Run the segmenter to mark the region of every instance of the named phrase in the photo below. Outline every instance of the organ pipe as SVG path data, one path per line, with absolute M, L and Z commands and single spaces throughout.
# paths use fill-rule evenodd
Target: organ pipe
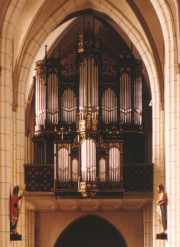
M 76 104 L 77 100 L 75 96 L 75 94 L 72 90 L 68 88 L 69 89 L 65 90 L 62 96 L 61 101 L 61 118 L 63 122 L 72 123 L 76 122 L 77 112 L 77 106 Z
M 127 73 L 122 73 L 120 77 L 120 122 L 125 123 L 131 123 L 131 110 L 132 112 L 131 103 L 131 78 L 129 74 Z
M 109 181 L 112 182 L 120 182 L 120 165 L 121 167 L 120 160 L 120 150 L 116 147 L 112 147 L 111 149 L 110 147 L 109 154 Z
M 35 87 L 35 120 L 36 124 L 35 126 L 35 130 L 37 130 L 41 129 L 41 126 L 44 126 L 45 122 L 45 97 L 44 92 L 45 94 L 44 77 L 44 70 L 43 63 L 42 61 L 38 61 L 36 64 L 36 70 Z
M 84 58 L 81 64 L 80 65 L 80 75 L 79 104 L 80 116 L 80 120 L 84 120 L 86 117 L 87 112 L 94 112 L 98 113 L 98 67 L 94 57 L 90 56 L 85 58 Z M 94 113 L 93 117 L 97 116 Z
M 99 181 L 101 182 L 105 182 L 106 180 L 106 163 L 104 158 L 101 158 L 99 162 Z
M 58 155 L 57 153 L 58 157 L 58 181 L 61 182 L 68 182 L 69 180 L 69 175 L 70 177 L 69 170 L 69 156 L 68 147 L 66 148 L 67 147 L 62 147 L 58 149 Z
M 117 98 L 114 91 L 112 89 L 108 88 L 104 93 L 102 99 L 102 118 L 103 122 L 108 123 L 113 122 L 117 122 Z
M 56 74 L 52 73 L 53 74 L 50 74 L 48 78 L 47 89 L 47 119 L 48 123 L 55 124 L 53 125 L 58 124 L 58 78 Z
M 140 125 L 142 124 L 142 81 L 141 76 L 140 76 L 136 78 L 134 82 L 134 123 Z
M 96 179 L 96 147 L 95 142 L 91 139 L 84 139 L 81 146 L 81 169 L 82 181 L 95 181 Z

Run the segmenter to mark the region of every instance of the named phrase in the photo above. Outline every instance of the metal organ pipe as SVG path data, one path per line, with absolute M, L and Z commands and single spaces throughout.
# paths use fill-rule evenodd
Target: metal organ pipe
M 35 91 L 35 111 L 36 123 L 36 127 L 34 127 L 38 130 L 42 124 L 43 126 L 44 124 L 45 119 L 44 116 L 45 109 L 44 98 L 44 79 L 38 75 L 36 76 Z
M 86 57 L 80 65 L 80 82 L 79 97 L 80 120 L 84 120 L 86 117 L 87 111 L 91 111 L 91 113 L 98 113 L 98 67 L 94 57 Z M 95 116 L 95 114 L 93 114 L 93 119 Z
M 78 180 L 78 161 L 75 157 L 72 161 L 72 180 L 73 182 L 77 182 Z
M 70 123 L 75 122 L 76 122 L 76 117 L 77 109 L 75 93 L 71 89 L 67 88 L 69 89 L 65 90 L 62 96 L 61 101 L 61 117 L 62 121 Z
M 96 179 L 96 147 L 95 142 L 91 139 L 87 139 L 83 140 L 81 148 L 81 167 L 82 181 L 95 181 Z
M 140 125 L 142 124 L 142 83 L 141 76 L 139 76 L 134 82 L 134 123 Z
M 131 123 L 131 89 L 131 78 L 128 73 L 122 73 L 120 79 L 120 121 L 124 123 Z
M 109 153 L 109 181 L 112 182 L 120 182 L 120 153 L 119 149 L 115 147 L 111 147 L 113 148 L 110 148 Z
M 101 158 L 99 162 L 99 181 L 101 182 L 105 182 L 106 180 L 106 166 L 105 159 L 103 158 Z
M 104 93 L 102 99 L 102 118 L 105 123 L 114 122 L 118 121 L 117 120 L 117 98 L 114 91 L 112 89 L 108 88 Z
M 58 122 L 58 79 L 56 74 L 55 73 L 51 73 L 48 78 L 47 93 L 47 119 L 50 124 L 57 124 Z
M 68 182 L 69 176 L 69 154 L 67 148 L 59 148 L 58 153 L 58 181 L 61 182 Z

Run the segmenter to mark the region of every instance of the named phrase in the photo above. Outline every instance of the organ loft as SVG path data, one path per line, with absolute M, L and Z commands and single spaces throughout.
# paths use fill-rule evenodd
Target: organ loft
M 121 197 L 129 187 L 132 191 L 136 185 L 137 181 L 133 181 L 133 175 L 127 178 L 133 167 L 133 172 L 139 169 L 140 164 L 148 164 L 151 153 L 150 141 L 151 131 L 149 100 L 148 89 L 143 72 L 142 61 L 134 56 L 132 46 L 128 47 L 118 34 L 105 23 L 91 15 L 86 15 L 74 21 L 74 29 L 66 33 L 48 50 L 46 45 L 44 58 L 36 62 L 35 68 L 36 72 L 34 79 L 34 92 L 31 104 L 34 128 L 32 132 L 33 161 L 31 166 L 25 165 L 26 184 L 29 191 L 53 191 L 56 197 L 60 196 L 69 197 L 100 197 L 107 196 Z M 41 181 L 36 179 L 36 171 L 44 176 Z M 145 190 L 152 186 L 145 184 Z

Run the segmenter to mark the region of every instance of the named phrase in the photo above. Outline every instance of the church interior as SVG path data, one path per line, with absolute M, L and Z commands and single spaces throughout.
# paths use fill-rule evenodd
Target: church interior
M 0 165 L 0 246 L 7 247 L 85 247 L 177 247 L 180 243 L 180 89 L 180 2 L 176 0 L 125 0 L 119 1 L 111 0 L 0 0 L 0 96 L 0 128 L 1 132 L 0 145 L 1 160 Z

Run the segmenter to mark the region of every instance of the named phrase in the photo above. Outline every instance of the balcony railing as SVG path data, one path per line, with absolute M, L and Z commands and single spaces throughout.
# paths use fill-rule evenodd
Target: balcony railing
M 96 189 L 101 192 L 102 195 L 107 193 L 112 194 L 117 191 L 122 192 L 120 191 L 139 192 L 152 192 L 153 188 L 153 164 L 131 164 L 123 166 L 123 183 L 98 182 L 94 185 L 87 183 L 86 186 L 96 186 L 95 190 Z M 70 196 L 75 194 L 80 191 L 79 184 L 78 182 L 58 182 L 54 180 L 54 168 L 53 164 L 45 165 L 39 164 L 41 165 L 35 164 L 25 164 L 25 176 L 26 190 L 29 192 L 48 192 L 53 191 L 58 192 L 69 193 Z

